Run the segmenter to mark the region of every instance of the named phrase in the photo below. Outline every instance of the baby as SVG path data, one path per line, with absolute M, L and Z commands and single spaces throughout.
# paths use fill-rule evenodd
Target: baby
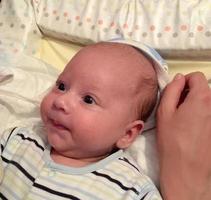
M 54 87 L 44 98 L 41 103 L 41 116 L 44 126 L 42 137 L 25 128 L 15 128 L 5 133 L 1 139 L 1 154 L 3 162 L 3 177 L 0 187 L 0 198 L 5 199 L 91 199 L 161 199 L 158 191 L 150 180 L 124 150 L 129 147 L 144 127 L 144 123 L 152 111 L 156 103 L 158 90 L 158 80 L 151 60 L 140 51 L 130 45 L 113 42 L 101 42 L 85 47 L 79 51 L 67 65 L 64 70 L 59 76 Z

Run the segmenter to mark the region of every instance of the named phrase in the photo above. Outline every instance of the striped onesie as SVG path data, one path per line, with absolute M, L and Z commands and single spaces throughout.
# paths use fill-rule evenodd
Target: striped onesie
M 21 200 L 25 199 L 30 200 L 64 200 L 68 199 L 75 200 L 115 200 L 119 199 L 130 200 L 137 200 L 158 200 L 162 199 L 158 191 L 151 181 L 137 166 L 134 162 L 124 151 L 120 150 L 114 153 L 102 160 L 93 164 L 83 167 L 75 168 L 55 163 L 50 156 L 50 148 L 40 136 L 32 131 L 25 128 L 15 128 L 4 133 L 1 138 L 1 156 L 3 163 L 3 178 L 0 184 L 0 199 Z

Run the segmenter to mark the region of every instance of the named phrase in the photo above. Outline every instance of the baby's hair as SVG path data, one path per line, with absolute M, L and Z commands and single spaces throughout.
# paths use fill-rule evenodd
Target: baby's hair
M 138 102 L 137 113 L 137 117 L 142 120 L 145 121 L 146 121 L 152 112 L 156 105 L 158 96 L 158 82 L 157 75 L 154 68 L 154 64 L 152 60 L 149 56 L 144 53 L 139 49 L 135 47 L 133 47 L 134 49 L 144 56 L 151 65 L 151 68 L 153 68 L 154 73 L 149 73 L 142 77 L 140 84 L 140 89 Z
M 143 77 L 142 81 L 142 85 L 140 88 L 140 92 L 137 105 L 137 117 L 142 120 L 145 121 L 146 121 L 152 112 L 156 105 L 158 92 L 158 83 L 156 80 L 158 79 L 155 77 Z M 142 88 L 143 86 L 143 90 Z

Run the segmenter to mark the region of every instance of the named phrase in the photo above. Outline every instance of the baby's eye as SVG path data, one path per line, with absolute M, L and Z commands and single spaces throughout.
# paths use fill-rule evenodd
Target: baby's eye
M 87 95 L 83 97 L 83 101 L 88 104 L 95 104 L 96 103 L 94 99 L 94 98 L 89 95 Z
M 62 91 L 65 91 L 66 88 L 64 83 L 61 82 L 57 82 L 59 83 L 56 83 L 57 88 Z

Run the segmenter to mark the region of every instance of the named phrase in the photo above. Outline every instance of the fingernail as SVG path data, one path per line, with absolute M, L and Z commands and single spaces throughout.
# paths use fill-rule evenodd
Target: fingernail
M 175 81 L 180 79 L 184 76 L 180 73 L 177 73 L 174 78 L 173 80 L 175 80 Z

